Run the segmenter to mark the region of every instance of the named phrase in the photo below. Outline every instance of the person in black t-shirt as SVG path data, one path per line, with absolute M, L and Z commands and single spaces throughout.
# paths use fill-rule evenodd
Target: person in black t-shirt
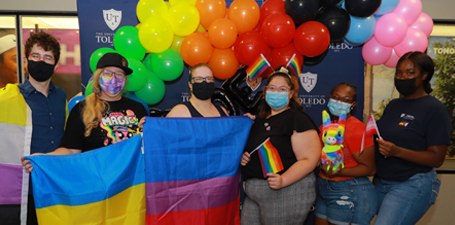
M 246 198 L 242 208 L 241 224 L 257 224 L 266 222 L 266 224 L 303 224 L 306 217 L 316 197 L 315 186 L 316 177 L 313 172 L 319 161 L 322 147 L 318 136 L 317 129 L 310 117 L 303 111 L 298 98 L 298 81 L 296 77 L 291 77 L 287 74 L 279 72 L 269 76 L 264 99 L 260 104 L 258 110 L 259 114 L 254 120 L 241 162 L 242 175 L 246 181 L 245 188 Z M 260 150 L 255 150 L 268 139 L 270 141 L 268 146 L 269 150 L 275 148 L 278 155 L 275 159 L 282 162 L 282 169 L 276 173 L 268 173 L 264 175 L 260 157 Z
M 443 165 L 448 145 L 450 145 L 452 132 L 450 115 L 446 107 L 436 98 L 427 94 L 432 91 L 430 81 L 434 72 L 434 63 L 429 56 L 421 52 L 408 52 L 400 58 L 396 66 L 395 79 L 395 86 L 402 97 L 393 100 L 389 103 L 377 125 L 383 139 L 377 139 L 377 146 L 375 154 L 375 159 L 377 168 L 375 185 L 378 196 L 379 211 L 374 224 L 415 224 L 426 212 L 436 199 L 440 185 L 434 168 Z

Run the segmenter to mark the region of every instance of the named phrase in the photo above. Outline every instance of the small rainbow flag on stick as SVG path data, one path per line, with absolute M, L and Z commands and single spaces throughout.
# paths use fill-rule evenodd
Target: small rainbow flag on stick
M 272 67 L 262 54 L 260 54 L 260 56 L 250 65 L 246 71 L 246 72 L 251 79 L 254 80 L 256 79 L 258 75 L 264 72 L 267 68 L 267 66 L 273 69 Z
M 378 135 L 380 139 L 381 137 L 379 131 L 379 130 L 377 127 L 376 122 L 373 116 L 374 115 L 370 115 L 370 116 L 367 122 L 364 134 L 363 135 L 361 147 L 361 149 L 360 151 L 362 152 L 364 148 L 365 139 L 367 136 Z
M 295 52 L 294 54 L 286 67 L 290 68 L 297 76 L 298 77 L 300 77 L 301 71 L 301 65 L 299 65 Z
M 281 159 L 277 150 L 272 144 L 269 137 L 267 140 L 263 142 L 260 146 L 251 152 L 250 154 L 254 153 L 256 150 L 260 150 L 258 152 L 264 177 L 264 178 L 267 177 L 267 173 L 277 173 L 283 170 L 284 168 Z

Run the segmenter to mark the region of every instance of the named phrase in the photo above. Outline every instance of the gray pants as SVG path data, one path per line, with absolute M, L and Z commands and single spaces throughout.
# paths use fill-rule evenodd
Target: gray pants
M 268 184 L 267 180 L 257 179 L 249 179 L 246 181 L 245 190 L 246 196 L 241 213 L 241 225 L 254 225 L 258 224 L 269 225 L 294 225 L 292 224 L 302 225 L 315 200 L 316 196 L 315 183 L 316 179 L 314 173 L 310 173 L 307 177 L 287 187 L 277 190 L 271 189 Z

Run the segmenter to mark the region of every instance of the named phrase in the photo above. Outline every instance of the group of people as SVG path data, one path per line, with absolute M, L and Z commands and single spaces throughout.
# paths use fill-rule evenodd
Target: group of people
M 415 224 L 435 201 L 440 185 L 434 169 L 443 163 L 447 147 L 450 143 L 452 132 L 449 113 L 443 104 L 429 94 L 431 90 L 430 81 L 434 72 L 434 64 L 429 56 L 420 52 L 410 52 L 401 57 L 396 67 L 395 86 L 402 96 L 390 102 L 378 124 L 383 138 L 366 137 L 363 150 L 361 144 L 366 125 L 351 115 L 357 103 L 357 88 L 348 82 L 341 83 L 330 92 L 330 98 L 327 106 L 332 120 L 336 121 L 343 112 L 347 114 L 343 147 L 345 166 L 334 171 L 327 169 L 328 165 L 319 165 L 322 146 L 319 128 L 303 110 L 298 97 L 299 83 L 297 77 L 282 71 L 273 73 L 267 80 L 257 114 L 248 116 L 254 120 L 240 164 L 246 196 L 242 209 L 241 224 L 302 224 L 315 202 L 315 224 L 370 224 L 376 214 L 375 224 Z M 60 54 L 60 46 L 55 38 L 44 32 L 32 33 L 25 46 L 26 61 L 29 75 L 22 85 L 8 84 L 0 93 L 18 89 L 32 112 L 33 133 L 30 138 L 30 154 L 44 154 L 59 155 L 80 153 L 116 143 L 139 133 L 144 123 L 147 112 L 142 104 L 122 96 L 121 92 L 131 71 L 124 57 L 116 53 L 106 53 L 99 61 L 93 74 L 93 93 L 74 106 L 68 116 L 65 92 L 52 84 L 51 78 Z M 166 117 L 210 117 L 229 116 L 226 109 L 212 103 L 211 98 L 215 91 L 214 77 L 209 65 L 200 63 L 190 68 L 188 85 L 191 93 L 190 101 L 176 105 Z M 259 154 L 253 150 L 268 139 L 279 154 L 284 169 L 276 173 L 268 173 L 264 179 Z M 0 206 L 0 220 L 6 224 L 18 224 L 19 205 Z M 28 224 L 37 224 L 31 191 L 29 197 Z M 22 158 L 22 165 L 30 172 L 34 167 Z M 372 175 L 376 178 L 372 182 L 366 177 Z M 0 99 L 0 107 L 6 100 Z M 320 171 L 317 179 L 315 171 Z

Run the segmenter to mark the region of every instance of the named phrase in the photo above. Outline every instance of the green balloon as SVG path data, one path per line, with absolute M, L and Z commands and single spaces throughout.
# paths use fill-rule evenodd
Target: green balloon
M 114 35 L 113 43 L 115 50 L 126 58 L 134 58 L 138 60 L 142 60 L 145 56 L 146 50 L 140 42 L 138 34 L 139 30 L 135 27 L 131 26 L 124 26 L 119 28 Z
M 144 65 L 147 69 L 152 71 L 152 53 L 149 54 L 144 58 L 143 63 Z
M 93 91 L 93 80 L 91 80 L 87 85 L 85 91 L 85 96 L 86 96 L 90 95 Z
M 140 89 L 135 92 L 136 96 L 141 99 L 147 104 L 149 105 L 153 105 L 158 103 L 163 99 L 165 92 L 165 86 L 164 82 L 160 79 L 152 72 L 151 71 L 148 75 L 147 73 L 147 79 L 144 86 Z
M 151 54 L 151 62 L 152 71 L 161 79 L 165 81 L 171 81 L 176 79 L 183 73 L 184 63 L 182 58 L 178 52 L 172 49 L 167 49 L 166 51 L 159 53 L 155 53 Z
M 94 51 L 91 56 L 89 61 L 90 63 L 90 68 L 92 72 L 95 72 L 96 68 L 96 66 L 100 58 L 106 53 L 112 53 L 117 52 L 113 49 L 104 47 L 102 48 L 100 48 Z
M 124 89 L 128 91 L 136 91 L 140 89 L 144 86 L 145 83 L 147 78 L 147 73 L 149 72 L 141 61 L 134 58 L 127 58 L 128 63 L 128 67 L 132 69 L 133 73 L 127 76 L 126 84 L 125 85 Z

